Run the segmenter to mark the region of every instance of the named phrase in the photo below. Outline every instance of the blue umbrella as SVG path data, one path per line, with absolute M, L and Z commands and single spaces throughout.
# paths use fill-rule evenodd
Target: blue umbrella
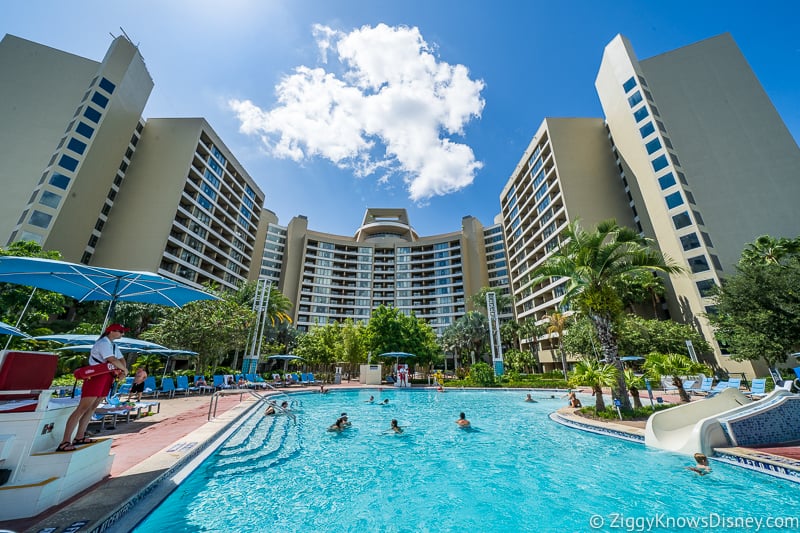
M 32 340 L 57 342 L 62 344 L 71 345 L 89 345 L 89 348 L 98 339 L 98 335 L 74 334 L 54 334 L 34 337 Z M 167 348 L 159 344 L 143 340 L 123 337 L 114 342 L 121 348 L 125 348 L 131 351 L 138 348 L 142 351 L 149 350 L 167 350 Z
M 128 301 L 178 307 L 193 301 L 208 299 L 213 300 L 218 298 L 212 294 L 193 288 L 174 280 L 152 273 L 111 269 L 39 258 L 4 256 L 0 258 L 0 281 L 43 289 L 63 294 L 79 301 L 111 301 L 105 323 L 111 314 L 117 301 Z
M 280 360 L 284 360 L 284 373 L 286 373 L 289 360 L 302 360 L 302 357 L 294 355 L 286 354 L 277 354 L 275 355 L 271 355 L 267 357 L 267 359 Z
M 30 336 L 17 328 L 3 322 L 0 322 L 0 334 L 6 335 L 19 336 L 29 338 Z

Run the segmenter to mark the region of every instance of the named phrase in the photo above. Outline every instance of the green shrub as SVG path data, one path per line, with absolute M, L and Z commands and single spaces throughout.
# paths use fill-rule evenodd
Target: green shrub
M 645 406 L 630 410 L 621 410 L 623 420 L 641 420 L 646 419 L 656 411 L 667 409 L 676 406 L 672 404 L 656 404 L 654 409 L 649 406 Z M 584 407 L 579 410 L 582 414 L 606 420 L 619 420 L 619 415 L 615 407 L 613 406 L 607 406 L 605 410 L 596 412 L 593 406 Z
M 481 386 L 485 387 L 490 386 L 495 386 L 496 384 L 494 369 L 484 362 L 479 362 L 471 366 L 468 377 L 468 381 L 475 386 Z

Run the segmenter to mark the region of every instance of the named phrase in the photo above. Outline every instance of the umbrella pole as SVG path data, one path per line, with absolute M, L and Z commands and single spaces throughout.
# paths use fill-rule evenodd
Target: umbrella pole
M 34 287 L 16 323 L 15 327 L 19 328 L 22 319 L 27 310 L 32 299 L 37 289 Z M 4 348 L 4 350 L 7 350 L 9 346 L 13 336 L 10 335 Z
M 110 319 L 114 314 L 115 308 L 117 301 L 117 296 L 121 279 L 117 277 L 112 297 L 112 298 L 107 311 L 102 328 L 102 331 L 104 331 L 108 324 Z

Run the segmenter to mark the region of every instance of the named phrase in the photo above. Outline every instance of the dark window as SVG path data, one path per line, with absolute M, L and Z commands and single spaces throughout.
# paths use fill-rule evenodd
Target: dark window
M 673 174 L 670 172 L 659 178 L 658 179 L 659 184 L 661 189 L 664 190 L 676 184 L 676 182 Z
M 657 151 L 662 147 L 660 140 L 656 138 L 645 144 L 648 154 L 652 154 Z
M 73 171 L 77 168 L 79 161 L 71 157 L 66 155 L 62 155 L 59 161 L 59 166 L 68 170 Z
M 111 205 L 107 204 L 109 203 L 104 203 L 102 209 L 101 208 L 101 213 L 105 215 L 108 215 L 111 209 Z
M 139 139 L 139 137 L 135 135 L 133 135 L 130 141 L 130 144 L 135 147 L 138 143 Z
M 652 122 L 649 122 L 640 128 L 641 137 L 644 138 L 655 132 L 655 128 Z
M 657 172 L 667 167 L 669 164 L 665 155 L 662 155 L 652 161 L 652 165 L 655 172 Z
M 706 314 L 716 316 L 718 313 L 718 308 L 719 307 L 711 305 L 713 306 L 706 306 L 705 308 Z
M 39 203 L 52 208 L 57 209 L 61 199 L 61 196 L 55 193 L 48 191 L 43 191 Z
M 49 184 L 64 190 L 66 190 L 70 183 L 71 178 L 59 173 L 55 173 L 50 177 Z
M 669 154 L 672 161 L 676 166 L 681 166 L 681 165 L 677 156 L 671 153 Z
M 114 182 L 115 185 L 119 187 L 121 185 L 122 181 L 123 178 L 121 176 L 117 175 L 115 175 Z
M 99 219 L 96 221 L 95 228 L 96 230 L 101 231 L 102 231 L 103 228 L 105 223 L 103 220 Z
M 680 238 L 682 246 L 684 251 L 692 250 L 701 246 L 699 239 L 696 233 L 691 233 Z
M 687 259 L 691 269 L 692 273 L 697 273 L 706 271 L 711 270 L 705 255 L 695 257 Z
M 653 100 L 653 98 L 651 94 L 648 90 L 644 89 L 643 90 L 643 91 L 647 99 L 652 102 Z
M 716 285 L 715 281 L 712 278 L 707 280 L 696 281 L 696 284 L 701 296 L 704 297 L 712 296 L 712 292 Z
M 98 241 L 98 237 L 96 235 L 92 235 L 89 240 L 88 242 L 88 246 L 94 248 L 96 245 Z
M 665 137 L 663 137 L 663 140 L 666 147 L 670 149 L 673 149 L 673 146 L 669 138 Z
M 656 120 L 656 123 L 659 129 L 662 133 L 666 133 L 666 129 L 664 125 L 661 121 Z
M 626 93 L 630 92 L 632 89 L 636 87 L 636 81 L 634 77 L 632 77 L 626 81 L 623 85 L 623 88 Z
M 100 81 L 99 86 L 101 88 L 110 94 L 114 92 L 115 86 L 115 84 L 103 77 Z
M 692 204 L 696 204 L 695 200 L 692 193 L 689 191 L 684 191 L 686 197 L 688 202 Z
M 688 181 L 686 179 L 685 175 L 681 171 L 677 171 L 678 177 L 682 184 L 687 185 L 688 185 Z
M 87 144 L 74 138 L 71 138 L 67 146 L 68 149 L 75 152 L 79 154 L 83 154 L 87 146 Z
M 672 209 L 683 204 L 684 201 L 679 191 L 677 191 L 665 197 L 665 200 L 667 204 L 669 209 Z
M 129 166 L 127 162 L 123 161 L 122 161 L 118 169 L 124 173 L 127 170 L 128 166 Z
M 641 92 L 637 91 L 628 98 L 628 101 L 631 108 L 636 106 L 638 103 L 642 102 L 642 97 Z
M 107 198 L 113 202 L 116 196 L 117 192 L 113 189 L 111 189 L 108 194 L 107 197 Z
M 651 106 L 651 109 L 654 116 L 660 116 L 660 115 L 656 106 Z
M 703 240 L 708 247 L 713 247 L 713 244 L 709 234 L 705 232 L 701 232 L 701 237 L 702 235 Z
M 93 122 L 98 123 L 101 117 L 101 113 L 93 108 L 87 106 L 87 107 L 84 113 L 84 116 Z
M 104 108 L 107 106 L 109 99 L 105 96 L 97 92 L 95 92 L 92 97 L 92 102 L 98 105 L 102 108 Z
M 713 265 L 715 269 L 719 271 L 723 270 L 721 263 L 718 257 L 719 256 L 713 255 L 715 254 L 710 254 L 710 257 Z
M 76 128 L 76 132 L 85 137 L 90 139 L 93 135 L 94 129 L 85 123 L 81 121 Z
M 637 123 L 641 121 L 648 116 L 649 116 L 649 113 L 646 106 L 641 107 L 641 108 L 634 112 L 634 119 L 635 117 Z
M 673 216 L 673 222 L 676 229 L 680 229 L 688 226 L 692 224 L 691 218 L 689 216 L 688 212 L 684 212 Z
M 644 78 L 641 76 L 637 76 L 640 82 L 643 86 L 647 87 L 648 85 L 646 82 L 645 78 Z
M 81 258 L 80 263 L 88 265 L 92 257 L 92 254 L 88 252 L 84 252 Z
M 31 215 L 29 220 L 29 224 L 46 229 L 49 225 L 52 219 L 52 215 L 47 214 L 39 211 L 38 210 L 34 210 Z

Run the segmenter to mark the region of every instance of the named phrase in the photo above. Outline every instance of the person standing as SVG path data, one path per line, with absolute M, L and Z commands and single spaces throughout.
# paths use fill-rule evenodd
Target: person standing
M 115 367 L 115 371 L 96 375 L 83 381 L 81 398 L 77 407 L 67 420 L 63 439 L 56 451 L 65 452 L 76 450 L 76 445 L 91 444 L 94 440 L 86 436 L 85 432 L 97 407 L 107 395 L 117 376 L 124 377 L 128 374 L 124 356 L 114 342 L 122 337 L 129 329 L 120 324 L 111 324 L 94 344 L 90 352 L 89 361 L 90 365 L 109 363 Z M 75 440 L 71 438 L 75 431 Z
M 144 382 L 148 375 L 147 368 L 143 366 L 139 366 L 136 371 L 133 382 L 128 398 L 130 402 L 134 394 L 137 394 L 137 398 L 136 401 L 140 403 L 142 394 L 144 391 Z

